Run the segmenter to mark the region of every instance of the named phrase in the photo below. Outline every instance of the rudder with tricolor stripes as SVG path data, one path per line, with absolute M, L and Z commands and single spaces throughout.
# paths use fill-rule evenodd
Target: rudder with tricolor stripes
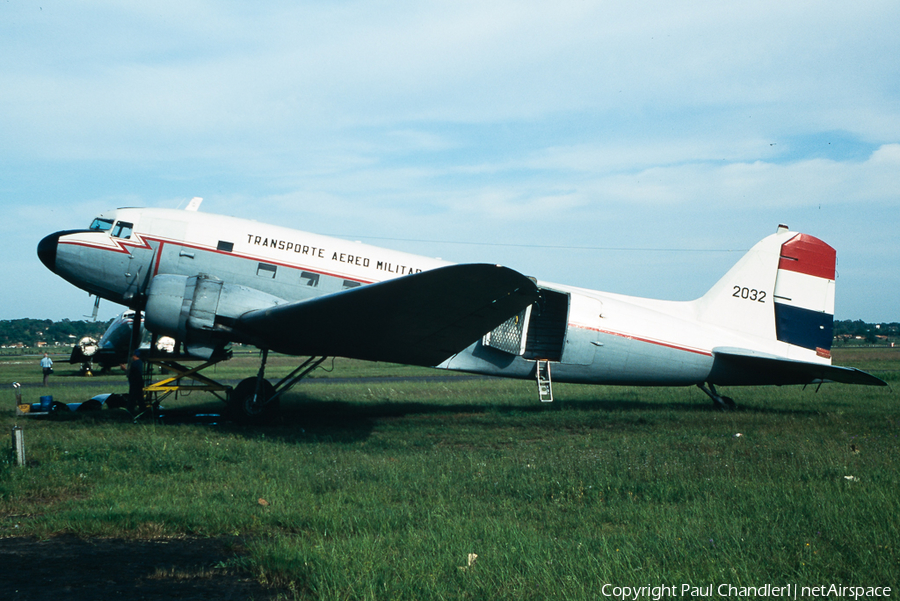
M 830 358 L 833 333 L 836 251 L 822 240 L 806 234 L 798 234 L 782 244 L 773 296 L 775 316 L 776 336 L 779 341 L 814 351 L 819 357 Z

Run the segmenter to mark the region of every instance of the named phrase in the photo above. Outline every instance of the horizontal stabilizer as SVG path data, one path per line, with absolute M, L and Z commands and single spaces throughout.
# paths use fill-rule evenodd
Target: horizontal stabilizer
M 444 267 L 344 291 L 309 300 L 252 311 L 241 316 L 235 325 L 253 344 L 279 352 L 297 355 L 336 356 L 428 366 L 437 365 L 479 339 L 486 333 L 534 302 L 538 297 L 537 287 L 529 278 L 509 268 L 485 264 L 464 264 Z
M 807 384 L 828 381 L 849 384 L 887 386 L 886 382 L 866 372 L 854 368 L 829 365 L 830 364 L 798 361 L 743 349 L 718 347 L 713 350 L 714 363 L 708 382 L 718 385 L 776 385 Z

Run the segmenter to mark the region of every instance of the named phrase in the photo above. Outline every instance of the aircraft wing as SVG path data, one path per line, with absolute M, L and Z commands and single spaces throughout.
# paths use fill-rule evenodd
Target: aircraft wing
M 866 372 L 853 368 L 793 360 L 739 348 L 718 347 L 713 349 L 714 365 L 708 381 L 714 384 L 727 385 L 752 385 L 769 384 L 776 385 L 805 384 L 828 381 L 850 384 L 887 386 L 886 382 Z
M 249 312 L 239 317 L 234 327 L 256 345 L 279 352 L 297 355 L 336 356 L 428 366 L 436 365 L 464 349 L 485 334 L 535 301 L 538 296 L 537 286 L 529 278 L 509 268 L 485 264 L 463 264 L 444 267 L 307 300 Z

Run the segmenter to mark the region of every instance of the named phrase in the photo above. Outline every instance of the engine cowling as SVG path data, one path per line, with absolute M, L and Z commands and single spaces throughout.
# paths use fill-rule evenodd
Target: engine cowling
M 234 321 L 248 311 L 283 304 L 289 301 L 253 288 L 224 282 L 211 276 L 201 274 L 196 276 L 160 275 L 154 277 L 149 286 L 145 311 L 145 322 L 147 329 L 157 335 L 170 336 L 183 342 L 188 352 L 196 356 L 208 358 L 219 348 L 232 341 L 241 342 L 245 341 L 241 335 L 232 328 Z

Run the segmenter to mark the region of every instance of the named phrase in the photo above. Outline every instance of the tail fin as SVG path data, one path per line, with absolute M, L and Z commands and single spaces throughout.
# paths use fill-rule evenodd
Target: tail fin
M 812 236 L 789 231 L 786 226 L 779 226 L 778 231 L 759 242 L 701 298 L 696 301 L 698 316 L 702 321 L 744 334 L 789 344 L 796 348 L 792 355 L 809 359 L 829 359 L 833 333 L 834 293 L 836 253 L 832 247 Z

